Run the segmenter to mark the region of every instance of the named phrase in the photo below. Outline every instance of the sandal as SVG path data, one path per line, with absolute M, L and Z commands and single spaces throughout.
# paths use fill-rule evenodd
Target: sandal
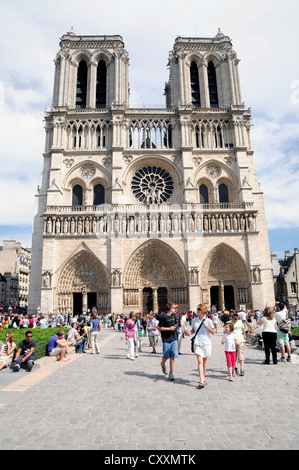
M 197 387 L 199 389 L 201 389 L 205 387 L 204 383 L 201 383 L 201 381 Z
M 206 381 L 203 381 L 202 383 L 204 386 L 208 385 Z

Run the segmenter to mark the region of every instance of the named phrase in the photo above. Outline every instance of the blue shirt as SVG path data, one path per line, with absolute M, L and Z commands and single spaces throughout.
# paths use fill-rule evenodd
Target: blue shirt
M 48 352 L 52 351 L 51 350 L 56 348 L 57 346 L 57 340 L 59 340 L 58 336 L 54 335 L 56 336 L 51 337 L 48 343 Z
M 97 319 L 93 319 L 91 320 L 92 326 L 91 332 L 98 332 L 98 328 L 99 320 Z

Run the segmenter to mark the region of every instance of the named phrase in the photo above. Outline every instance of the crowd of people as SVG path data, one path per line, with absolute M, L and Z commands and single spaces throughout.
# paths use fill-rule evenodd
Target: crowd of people
M 209 312 L 205 304 L 198 304 L 196 312 L 180 313 L 177 304 L 172 303 L 167 306 L 167 312 L 156 314 L 152 312 L 148 314 L 130 312 L 129 316 L 110 314 L 98 315 L 96 310 L 87 314 L 83 313 L 78 316 L 60 315 L 55 319 L 50 316 L 48 326 L 43 315 L 30 317 L 15 314 L 12 318 L 0 316 L 0 328 L 26 328 L 25 338 L 16 346 L 13 333 L 8 332 L 0 351 L 0 370 L 11 365 L 14 359 L 13 371 L 18 372 L 22 366 L 30 373 L 34 363 L 34 352 L 37 345 L 33 337 L 34 328 L 55 327 L 60 329 L 50 339 L 48 345 L 48 356 L 58 356 L 62 362 L 68 362 L 69 348 L 74 347 L 77 354 L 84 354 L 89 348 L 91 354 L 99 354 L 98 333 L 101 328 L 109 328 L 123 332 L 127 343 L 126 358 L 134 362 L 142 348 L 145 336 L 148 336 L 152 354 L 157 354 L 157 346 L 161 343 L 162 349 L 161 370 L 171 381 L 175 380 L 174 373 L 175 361 L 181 353 L 182 338 L 192 336 L 192 350 L 196 356 L 199 380 L 198 388 L 202 390 L 207 384 L 205 379 L 208 358 L 212 355 L 212 342 L 211 337 L 221 329 L 222 337 L 228 372 L 228 379 L 231 383 L 236 375 L 245 376 L 244 361 L 244 345 L 248 334 L 252 336 L 257 347 L 263 347 L 265 354 L 264 364 L 270 364 L 271 354 L 273 365 L 278 363 L 277 351 L 281 351 L 281 361 L 291 362 L 290 330 L 292 326 L 297 324 L 298 317 L 293 317 L 283 303 L 277 303 L 274 308 L 265 308 L 262 314 L 258 311 L 253 312 L 237 311 Z M 70 326 L 67 335 L 62 328 Z M 167 374 L 167 364 L 169 360 L 169 371 Z

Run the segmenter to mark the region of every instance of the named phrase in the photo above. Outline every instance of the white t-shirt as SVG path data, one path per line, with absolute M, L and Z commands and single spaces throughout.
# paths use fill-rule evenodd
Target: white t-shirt
M 235 334 L 232 333 L 228 334 L 226 332 L 223 336 L 223 339 L 225 339 L 224 347 L 225 351 L 229 352 L 236 351 L 236 347 L 235 340 L 237 340 L 237 338 Z
M 206 329 L 204 325 L 202 325 L 199 331 L 196 335 L 194 342 L 194 344 L 199 346 L 202 347 L 207 345 L 211 343 L 211 336 L 210 332 Z M 197 315 L 193 320 L 192 325 L 193 330 L 194 328 L 194 333 L 196 333 L 198 328 L 200 325 L 202 321 Z M 206 323 L 209 328 L 214 329 L 215 329 L 214 325 L 210 319 L 205 317 L 203 321 L 204 322 Z
M 275 320 L 276 319 L 277 324 L 276 326 L 278 331 L 279 329 L 279 324 L 284 320 L 287 318 L 287 313 L 286 309 L 281 310 L 283 311 L 276 312 L 274 315 Z
M 276 319 L 274 318 L 271 320 L 265 317 L 262 317 L 263 325 L 262 324 L 263 330 L 263 332 L 271 332 L 276 333 Z

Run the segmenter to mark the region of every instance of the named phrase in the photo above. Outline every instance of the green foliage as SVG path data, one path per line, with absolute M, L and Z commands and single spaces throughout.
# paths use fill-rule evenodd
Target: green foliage
M 18 348 L 18 344 L 24 339 L 25 339 L 25 335 L 26 331 L 32 331 L 33 335 L 32 339 L 37 342 L 37 347 L 35 353 L 35 359 L 39 359 L 46 355 L 46 349 L 49 339 L 57 333 L 57 331 L 61 330 L 66 331 L 66 336 L 70 328 L 49 328 L 45 329 L 31 328 L 25 329 L 4 329 L 0 330 L 0 345 L 5 341 L 5 337 L 7 333 L 12 333 L 14 336 L 14 341 Z
M 291 334 L 297 336 L 299 336 L 299 326 L 295 327 L 294 326 L 291 330 Z

